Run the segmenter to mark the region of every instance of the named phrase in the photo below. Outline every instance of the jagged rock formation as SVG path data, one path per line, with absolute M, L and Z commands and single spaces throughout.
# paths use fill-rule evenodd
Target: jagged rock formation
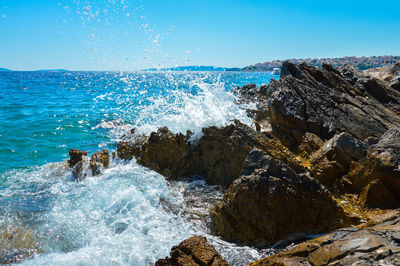
M 317 266 L 324 265 L 400 265 L 400 219 L 397 212 L 396 218 L 374 226 L 363 229 L 351 228 L 340 229 L 331 233 L 300 244 L 289 251 L 285 251 L 250 264 L 252 266 L 283 265 L 281 266 L 298 265 L 313 265 Z
M 268 133 L 256 132 L 251 128 L 237 121 L 222 128 L 212 127 L 204 128 L 200 134 L 195 135 L 189 134 L 185 135 L 181 134 L 174 134 L 166 128 L 161 128 L 156 132 L 151 133 L 150 137 L 142 137 L 137 140 L 120 142 L 118 146 L 118 157 L 127 159 L 136 157 L 138 163 L 152 169 L 169 178 L 177 178 L 198 175 L 205 177 L 209 184 L 217 184 L 225 186 L 229 186 L 239 175 L 246 157 L 253 147 L 257 147 L 264 150 L 269 154 L 289 164 L 294 169 L 299 170 L 304 170 L 299 164 L 292 153 L 286 148 L 276 139 Z
M 70 158 L 68 162 L 69 162 L 70 169 L 71 168 L 72 168 L 79 162 L 85 157 L 83 156 L 88 156 L 88 153 L 86 151 L 82 151 L 78 149 L 71 149 L 69 152 Z
M 260 150 L 254 148 L 248 156 L 245 162 L 240 178 L 235 181 L 224 194 L 223 202 L 214 206 L 211 211 L 211 218 L 216 232 L 231 241 L 261 246 L 274 244 L 280 241 L 294 240 L 310 235 L 324 233 L 349 223 L 342 209 L 338 207 L 332 196 L 318 181 L 302 174 L 297 174 L 285 164 Z
M 105 150 L 99 151 L 95 153 L 91 156 L 90 165 L 91 171 L 92 169 L 92 174 L 93 176 L 101 174 L 102 169 L 104 168 L 108 168 L 109 166 L 109 160 L 110 160 L 109 156 L 109 152 L 106 148 Z
M 392 88 L 400 91 L 400 62 L 398 62 L 392 65 L 389 65 L 377 68 L 373 68 L 365 71 L 366 74 L 371 76 L 372 77 L 389 83 Z
M 268 108 L 270 121 L 274 135 L 290 148 L 295 149 L 300 145 L 303 137 L 308 132 L 313 133 L 325 140 L 332 138 L 335 134 L 346 132 L 361 140 L 371 137 L 380 137 L 390 128 L 394 126 L 400 126 L 400 92 L 393 89 L 385 83 L 372 78 L 367 77 L 350 66 L 342 67 L 340 72 L 327 65 L 323 65 L 322 71 L 304 64 L 298 66 L 289 62 L 284 62 L 280 81 L 272 80 L 264 92 L 268 99 Z
M 177 246 L 172 247 L 170 254 L 170 257 L 163 259 L 158 260 L 155 265 L 158 266 L 183 266 L 190 265 L 197 266 L 195 265 L 206 266 L 228 266 L 228 264 L 215 249 L 212 245 L 208 243 L 206 238 L 201 236 L 194 236 L 190 238 L 183 241 Z

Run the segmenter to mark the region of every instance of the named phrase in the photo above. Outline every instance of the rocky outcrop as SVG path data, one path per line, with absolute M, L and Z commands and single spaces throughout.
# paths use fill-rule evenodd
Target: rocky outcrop
M 340 177 L 348 173 L 352 162 L 362 160 L 366 156 L 369 146 L 365 143 L 347 133 L 340 133 L 324 143 L 322 147 L 311 156 L 309 170 L 314 174 L 312 175 L 324 185 L 334 191 L 343 190 L 343 186 L 341 183 Z
M 169 178 L 177 178 L 188 177 L 198 175 L 205 177 L 208 183 L 229 186 L 239 175 L 246 157 L 253 147 L 257 147 L 264 150 L 269 154 L 277 158 L 290 165 L 294 169 L 299 170 L 304 170 L 300 165 L 293 154 L 271 135 L 265 132 L 257 132 L 248 126 L 237 121 L 222 128 L 213 127 L 203 128 L 201 132 L 194 135 L 190 133 L 185 135 L 181 134 L 174 134 L 164 127 L 153 133 L 147 138 L 140 138 L 139 142 L 132 141 L 119 143 L 118 150 L 118 156 L 121 158 L 129 158 L 136 157 L 139 164 L 150 168 Z
M 384 209 L 393 208 L 397 208 L 400 206 L 400 202 L 379 179 L 377 179 L 370 182 L 363 190 L 360 194 L 359 199 L 359 203 L 361 207 L 368 208 L 380 208 Z
M 352 67 L 346 66 L 337 71 L 329 65 L 323 65 L 322 70 L 303 64 L 297 65 L 286 61 L 282 68 L 282 72 L 280 81 L 272 80 L 264 92 L 268 100 L 268 110 L 273 133 L 285 145 L 295 150 L 301 144 L 303 136 L 308 132 L 315 134 L 324 140 L 330 139 L 336 134 L 345 132 L 361 140 L 371 137 L 380 137 L 390 128 L 394 126 L 400 126 L 400 93 L 383 82 L 366 76 Z
M 385 193 L 385 199 L 381 198 L 382 203 L 382 207 L 392 206 L 396 207 L 400 207 L 400 128 L 394 128 L 387 131 L 376 144 L 369 148 L 367 158 L 354 166 L 353 170 L 349 173 L 349 177 L 355 190 L 360 191 L 364 190 L 364 194 L 367 193 L 374 198 L 374 202 L 371 206 L 379 207 L 379 205 L 376 197 L 372 191 L 376 189 L 379 185 L 381 193 Z M 369 184 L 370 184 L 370 188 L 364 188 Z M 389 203 L 389 199 L 396 199 Z M 376 182 L 371 184 L 374 180 L 379 180 Z M 386 186 L 385 190 L 382 186 Z
M 348 220 L 342 209 L 338 207 L 331 194 L 317 181 L 304 174 L 297 174 L 284 163 L 268 155 L 263 150 L 255 149 L 247 156 L 240 178 L 235 181 L 224 194 L 223 202 L 214 206 L 210 211 L 212 221 L 215 231 L 229 241 L 238 242 L 253 245 L 262 246 L 274 244 L 278 242 L 298 239 L 310 235 L 324 233 L 347 224 Z
M 272 265 L 313 265 L 317 266 L 322 265 L 400 265 L 400 218 L 398 217 L 380 224 L 363 229 L 351 228 L 340 229 L 331 233 L 300 244 L 288 251 L 284 251 L 251 264 L 251 266 Z
M 155 265 L 158 266 L 180 266 L 193 265 L 208 266 L 229 265 L 221 256 L 212 245 L 208 243 L 206 238 L 201 236 L 194 236 L 190 238 L 183 241 L 177 246 L 172 247 L 170 254 L 170 257 L 163 259 L 158 260 Z
M 94 153 L 91 157 L 90 162 L 87 157 L 88 153 L 85 151 L 81 151 L 78 149 L 71 149 L 69 152 L 70 155 L 69 164 L 72 169 L 72 179 L 76 181 L 83 180 L 89 175 L 93 175 L 93 176 L 101 174 L 102 169 L 110 167 L 109 166 L 110 157 L 109 159 L 109 153 L 107 149 Z
M 110 167 L 109 166 L 109 160 L 110 162 L 109 152 L 106 148 L 105 150 L 99 151 L 95 153 L 91 156 L 90 163 L 90 167 L 92 171 L 92 174 L 93 176 L 101 174 L 102 169 Z
M 70 158 L 68 162 L 70 167 L 71 168 L 72 168 L 79 162 L 85 157 L 83 156 L 88 156 L 88 153 L 86 151 L 82 151 L 78 149 L 71 149 L 69 152 Z

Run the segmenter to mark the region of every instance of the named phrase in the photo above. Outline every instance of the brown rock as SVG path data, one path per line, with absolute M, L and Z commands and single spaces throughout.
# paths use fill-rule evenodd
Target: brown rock
M 349 173 L 349 177 L 354 187 L 354 189 L 360 192 L 372 181 L 376 179 L 380 180 L 398 201 L 400 197 L 400 128 L 392 128 L 383 135 L 377 144 L 372 146 L 368 151 L 367 158 L 355 166 L 353 170 Z
M 109 156 L 109 152 L 106 148 L 105 150 L 99 151 L 95 153 L 91 156 L 90 165 L 90 167 L 92 171 L 93 176 L 98 175 L 101 173 L 101 169 L 104 168 L 108 168 L 109 166 L 109 160 L 110 160 Z
M 215 266 L 220 265 L 228 265 L 228 264 L 215 249 L 212 245 L 208 243 L 206 238 L 201 236 L 194 236 L 190 238 L 183 241 L 177 246 L 172 247 L 170 254 L 170 257 L 163 259 L 158 260 L 156 263 L 157 266 L 176 266 L 197 265 L 206 266 L 211 265 Z
M 339 207 L 330 194 L 318 181 L 302 174 L 297 174 L 285 164 L 260 150 L 254 148 L 248 156 L 245 162 L 240 178 L 233 183 L 224 194 L 223 202 L 214 206 L 210 211 L 213 226 L 216 232 L 229 241 L 261 246 L 271 245 L 281 241 L 295 240 L 309 235 L 323 233 L 347 224 L 348 220 L 343 210 Z
M 369 146 L 365 143 L 359 140 L 347 133 L 342 133 L 336 135 L 325 143 L 322 147 L 311 156 L 309 169 L 313 174 L 313 176 L 329 189 L 336 191 L 341 190 L 339 185 L 340 181 L 339 178 L 348 173 L 349 170 L 353 161 L 359 161 L 366 157 Z
M 300 145 L 299 146 L 296 154 L 301 158 L 308 159 L 314 153 L 322 147 L 324 143 L 321 139 L 321 138 L 316 135 L 312 133 L 307 132 L 303 137 L 303 138 Z
M 85 151 L 81 151 L 78 149 L 71 149 L 69 152 L 70 157 L 69 162 L 70 169 L 71 167 L 72 169 L 75 165 L 76 164 L 83 159 L 83 156 L 88 156 L 88 153 Z
M 284 251 L 250 264 L 251 266 L 262 265 L 313 265 L 317 266 L 322 265 L 400 265 L 400 246 L 398 245 L 400 238 L 400 217 L 381 224 L 363 229 L 349 228 L 337 230 L 332 233 L 311 240 L 300 244 L 288 251 Z
M 300 170 L 304 170 L 291 152 L 280 143 L 276 138 L 265 132 L 257 132 L 236 120 L 235 123 L 221 128 L 214 127 L 204 128 L 201 132 L 196 135 L 189 134 L 185 135 L 179 134 L 174 134 L 166 128 L 162 128 L 157 131 L 152 133 L 149 138 L 141 138 L 142 142 L 125 142 L 119 143 L 118 149 L 118 153 L 121 158 L 130 158 L 130 156 L 135 156 L 138 163 L 150 168 L 170 178 L 176 178 L 187 177 L 198 175 L 205 177 L 209 184 L 217 184 L 225 186 L 229 186 L 239 175 L 246 157 L 253 147 L 258 147 L 264 150 L 269 154 L 289 164 L 293 169 Z
M 400 206 L 399 200 L 394 196 L 392 194 L 384 184 L 378 179 L 372 181 L 365 187 L 361 193 L 359 198 L 359 202 L 362 207 L 371 208 L 396 208 Z

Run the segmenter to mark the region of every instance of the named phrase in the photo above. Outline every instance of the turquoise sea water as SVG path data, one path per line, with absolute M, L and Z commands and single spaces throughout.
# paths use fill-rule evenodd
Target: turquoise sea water
M 71 173 L 65 166 L 69 149 L 78 148 L 92 153 L 105 148 L 115 151 L 118 139 L 134 126 L 141 132 L 148 133 L 166 124 L 173 132 L 199 131 L 204 126 L 222 126 L 235 117 L 251 125 L 243 107 L 234 103 L 235 97 L 231 92 L 232 88 L 252 82 L 258 84 L 268 83 L 272 76 L 268 73 L 220 72 L 146 72 L 124 73 L 88 72 L 0 72 L 0 226 L 7 225 L 24 228 L 36 236 L 40 252 L 30 259 L 24 260 L 25 265 L 148 265 L 168 255 L 170 247 L 193 234 L 202 234 L 210 238 L 227 260 L 234 264 L 239 265 L 258 257 L 258 251 L 245 247 L 237 247 L 210 235 L 206 222 L 199 213 L 207 213 L 211 199 L 218 200 L 222 195 L 218 187 L 207 186 L 203 180 L 167 183 L 163 177 L 132 162 L 113 161 L 111 167 L 98 177 L 91 177 L 79 183 L 71 181 Z

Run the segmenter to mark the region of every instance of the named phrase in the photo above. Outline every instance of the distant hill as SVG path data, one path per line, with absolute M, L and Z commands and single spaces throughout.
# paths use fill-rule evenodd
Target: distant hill
M 242 69 L 238 68 L 227 68 L 223 67 L 207 66 L 177 66 L 179 67 L 165 68 L 154 68 L 142 70 L 143 71 L 239 71 Z
M 4 68 L 0 68 L 0 71 L 12 71 L 12 70 Z
M 41 70 L 34 70 L 37 72 L 69 72 L 69 70 L 63 69 L 45 69 Z
M 379 56 L 363 57 L 347 56 L 349 57 L 333 58 L 324 58 L 316 59 L 318 58 L 310 59 L 312 58 L 302 59 L 290 59 L 288 60 L 298 64 L 305 62 L 310 65 L 321 67 L 323 63 L 327 63 L 337 67 L 341 66 L 345 64 L 349 64 L 354 66 L 361 70 L 378 67 L 388 64 L 392 64 L 400 60 L 400 56 Z M 284 60 L 274 60 L 274 61 L 255 64 L 243 68 L 242 71 L 270 71 L 276 68 L 280 68 Z

